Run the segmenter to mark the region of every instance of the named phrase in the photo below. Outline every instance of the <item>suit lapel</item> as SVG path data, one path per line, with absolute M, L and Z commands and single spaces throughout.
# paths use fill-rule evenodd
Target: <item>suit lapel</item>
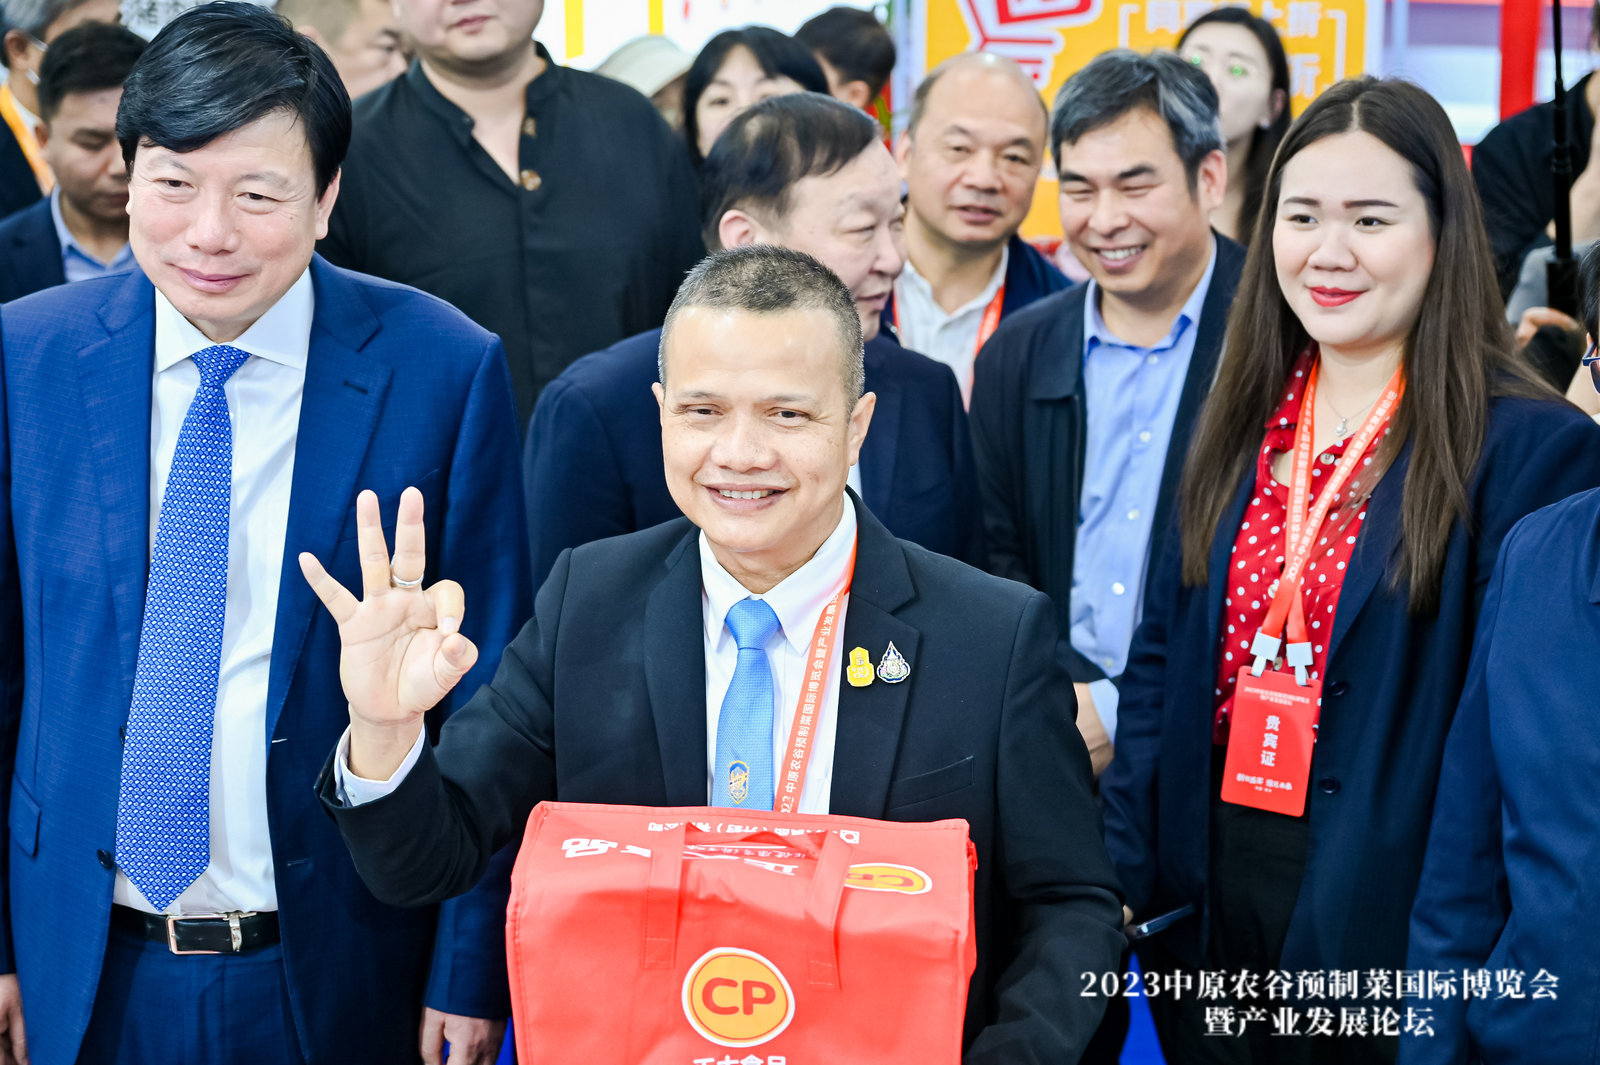
M 914 591 L 902 548 L 876 518 L 857 502 L 858 534 L 856 562 L 842 640 L 835 655 L 834 669 L 840 676 L 830 812 L 877 818 L 885 813 L 890 782 L 900 742 L 908 697 L 916 679 L 920 633 L 892 613 L 912 598 Z M 891 642 L 913 668 L 910 683 L 891 684 L 876 680 L 865 688 L 852 687 L 841 679 L 851 648 L 864 646 L 877 661 Z
M 901 413 L 902 392 L 897 381 L 884 371 L 879 346 L 890 342 L 881 335 L 866 345 L 865 354 L 866 388 L 877 396 L 876 406 L 860 458 L 862 493 L 869 506 L 882 521 L 891 522 L 894 516 L 893 493 Z
M 78 352 L 77 364 L 92 454 L 100 493 L 107 569 L 118 632 L 119 666 L 131 685 L 136 665 L 148 566 L 150 429 L 154 348 L 154 289 L 142 273 L 133 273 L 117 287 L 98 311 L 107 336 Z
M 298 433 L 267 696 L 266 739 L 274 734 L 310 621 L 321 608 L 299 571 L 298 554 L 307 551 L 329 564 L 348 512 L 360 487 L 357 482 L 390 381 L 391 369 L 376 353 L 364 349 L 380 324 L 357 287 L 318 259 L 312 260 L 315 310 Z
M 667 806 L 701 806 L 707 802 L 706 769 L 707 738 L 702 593 L 698 530 L 692 528 L 666 560 L 667 576 L 651 591 L 646 603 L 644 621 L 644 669 L 661 759 Z
M 1332 663 L 1346 633 L 1386 571 L 1399 543 L 1402 499 L 1405 475 L 1409 464 L 1410 445 L 1408 441 L 1390 468 L 1379 481 L 1366 505 L 1367 516 L 1363 521 L 1339 594 L 1326 662 Z

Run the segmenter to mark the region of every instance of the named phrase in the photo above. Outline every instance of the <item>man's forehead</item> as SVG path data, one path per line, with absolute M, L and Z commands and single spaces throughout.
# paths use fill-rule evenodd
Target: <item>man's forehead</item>
M 1059 147 L 1058 169 L 1064 173 L 1093 166 L 1097 176 L 1113 177 L 1120 172 L 1133 169 L 1165 170 L 1181 164 L 1171 132 L 1163 118 L 1147 108 L 1135 107 L 1110 121 L 1087 130 L 1074 141 L 1062 141 Z
M 885 211 L 894 209 L 900 202 L 901 179 L 892 156 L 880 142 L 874 141 L 858 156 L 831 173 L 808 175 L 797 182 L 791 191 L 787 219 L 791 224 L 803 217 L 835 218 L 864 209 Z

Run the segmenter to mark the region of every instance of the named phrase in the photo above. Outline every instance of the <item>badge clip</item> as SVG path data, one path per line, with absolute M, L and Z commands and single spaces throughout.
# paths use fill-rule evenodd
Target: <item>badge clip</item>
M 1258 678 L 1277 656 L 1282 643 L 1281 638 L 1269 636 L 1258 629 L 1249 651 L 1254 657 L 1254 662 L 1251 668 L 1252 675 Z M 1311 660 L 1307 657 L 1307 664 Z M 1306 646 L 1309 654 L 1309 645 Z
M 1303 687 L 1309 685 L 1309 678 L 1307 668 L 1313 663 L 1312 646 L 1309 642 L 1289 643 L 1286 650 L 1286 663 L 1294 668 L 1295 672 L 1296 683 Z

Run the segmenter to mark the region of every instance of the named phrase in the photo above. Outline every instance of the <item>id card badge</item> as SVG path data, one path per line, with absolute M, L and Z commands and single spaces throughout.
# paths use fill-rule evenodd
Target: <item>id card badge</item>
M 1269 669 L 1257 678 L 1247 665 L 1238 673 L 1220 796 L 1223 801 L 1296 817 L 1304 813 L 1321 691 L 1320 679 L 1300 686 L 1292 673 Z

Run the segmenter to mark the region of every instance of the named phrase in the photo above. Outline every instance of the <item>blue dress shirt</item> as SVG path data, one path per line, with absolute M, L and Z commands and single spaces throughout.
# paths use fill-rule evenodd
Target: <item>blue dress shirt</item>
M 51 194 L 50 204 L 52 218 L 62 251 L 62 260 L 65 279 L 69 283 L 126 272 L 134 268 L 135 263 L 130 244 L 125 244 L 110 263 L 105 263 L 85 250 L 66 225 L 60 205 L 61 190 L 58 186 Z
M 1098 284 L 1089 280 L 1085 303 L 1083 374 L 1087 414 L 1087 445 L 1079 512 L 1071 598 L 1070 639 L 1073 647 L 1115 679 L 1123 672 L 1134 630 L 1138 624 L 1153 521 L 1173 427 L 1197 336 L 1200 315 L 1216 265 L 1215 242 L 1206 271 L 1175 319 L 1167 336 L 1151 347 L 1130 344 L 1111 333 L 1100 314 Z M 1089 691 L 1108 735 L 1114 740 L 1119 695 L 1112 679 L 1091 682 Z

